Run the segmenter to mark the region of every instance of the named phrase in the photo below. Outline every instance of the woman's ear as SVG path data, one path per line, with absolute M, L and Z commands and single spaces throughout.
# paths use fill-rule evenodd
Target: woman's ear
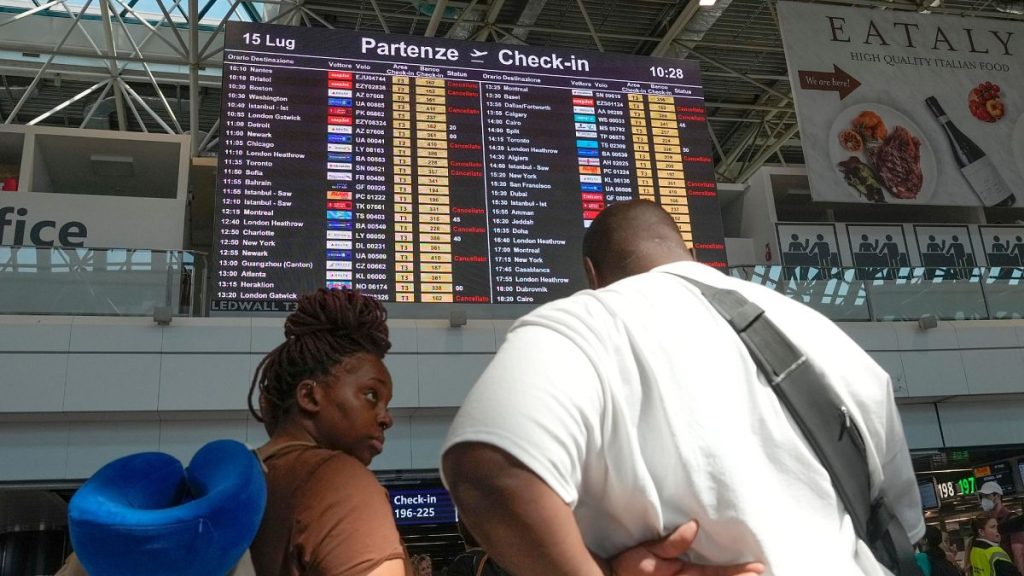
M 320 409 L 320 396 L 321 392 L 320 387 L 315 380 L 308 379 L 302 381 L 296 386 L 295 395 L 296 404 L 300 411 L 311 413 L 317 413 Z

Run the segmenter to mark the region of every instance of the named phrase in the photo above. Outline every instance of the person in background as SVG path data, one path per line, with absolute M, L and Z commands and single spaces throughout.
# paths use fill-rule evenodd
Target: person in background
M 933 525 L 927 525 L 925 532 L 925 536 L 919 544 L 921 551 L 917 553 L 916 558 L 924 576 L 960 576 L 960 571 L 948 558 L 947 553 L 943 546 L 943 533 L 939 528 Z
M 815 573 L 876 576 L 888 574 L 856 534 L 827 473 L 756 367 L 736 333 L 684 277 L 739 292 L 759 306 L 794 341 L 843 400 L 865 439 L 873 493 L 885 497 L 913 542 L 925 533 L 919 493 L 888 374 L 831 321 L 809 308 L 770 289 L 733 278 L 693 261 L 672 217 L 653 202 L 633 201 L 608 206 L 592 223 L 583 239 L 584 268 L 591 288 L 543 306 L 518 320 L 459 410 L 443 448 L 442 475 L 464 519 L 485 549 L 512 573 L 574 575 L 625 574 L 618 564 L 624 548 L 686 527 L 693 542 L 686 560 L 758 573 L 764 569 L 781 576 Z M 682 573 L 697 573 L 700 568 L 684 563 Z M 661 552 L 658 558 L 679 558 L 679 553 Z
M 973 537 L 967 549 L 966 556 L 969 560 L 969 576 L 1021 576 L 1004 549 L 999 546 L 1000 536 L 996 519 L 990 513 L 984 513 L 979 515 L 972 520 Z
M 1024 572 L 1024 532 L 1024 517 L 1014 513 L 1003 504 L 1003 490 L 999 483 L 994 481 L 987 481 L 979 488 L 978 493 L 981 508 L 984 512 L 991 513 L 999 524 L 999 531 L 1002 536 L 1000 545 L 1010 556 L 1015 566 L 1020 572 Z
M 332 576 L 339 575 L 406 576 L 406 557 L 385 491 L 367 467 L 383 449 L 386 430 L 394 424 L 387 407 L 392 398 L 392 380 L 382 360 L 390 345 L 385 310 L 377 301 L 350 290 L 321 290 L 299 297 L 297 310 L 288 316 L 284 328 L 285 340 L 258 364 L 249 393 L 249 408 L 255 418 L 265 424 L 270 440 L 256 451 L 266 467 L 268 501 L 261 527 L 250 548 L 257 576 Z M 252 396 L 258 390 L 258 411 L 253 407 Z
M 931 566 L 926 553 L 926 541 L 924 537 L 915 544 L 915 556 L 914 554 L 915 561 L 923 576 L 932 576 L 931 571 Z
M 427 554 L 418 554 L 409 559 L 413 568 L 413 572 L 415 576 L 433 576 L 433 567 L 431 557 Z

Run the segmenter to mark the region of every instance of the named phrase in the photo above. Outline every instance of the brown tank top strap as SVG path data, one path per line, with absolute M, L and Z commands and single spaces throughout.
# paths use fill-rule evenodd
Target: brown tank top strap
M 306 441 L 289 441 L 276 446 L 262 453 L 257 448 L 256 452 L 262 463 L 264 463 L 268 460 L 281 452 L 302 446 L 309 447 L 317 447 L 317 443 Z
M 489 554 L 485 552 L 478 565 L 477 571 L 476 572 L 476 576 L 481 576 L 483 573 L 487 563 L 489 559 Z

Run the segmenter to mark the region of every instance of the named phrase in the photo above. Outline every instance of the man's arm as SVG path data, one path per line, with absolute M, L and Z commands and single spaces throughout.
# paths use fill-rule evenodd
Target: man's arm
M 512 574 L 540 574 L 564 576 L 755 576 L 763 572 L 764 566 L 759 563 L 718 567 L 694 565 L 677 559 L 692 545 L 697 533 L 696 523 L 690 522 L 663 539 L 639 544 L 621 553 L 609 561 L 595 557 L 587 549 L 570 508 L 547 484 L 507 452 L 488 444 L 467 442 L 454 445 L 445 452 L 442 463 L 452 496 L 470 530 L 495 560 Z
M 513 574 L 543 574 L 573 576 L 601 576 L 608 573 L 590 554 L 583 541 L 571 510 L 551 488 L 521 463 L 506 452 L 491 445 L 467 442 L 454 445 L 445 452 L 442 462 L 449 489 L 463 519 L 482 546 L 503 567 Z

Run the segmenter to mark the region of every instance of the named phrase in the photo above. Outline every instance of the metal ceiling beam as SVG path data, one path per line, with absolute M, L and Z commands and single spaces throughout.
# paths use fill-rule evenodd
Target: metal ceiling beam
M 784 53 L 784 49 L 780 46 L 773 46 L 737 43 L 738 44 L 729 44 L 717 42 L 707 42 L 702 40 L 697 43 L 701 48 L 718 48 L 730 50 L 735 50 L 759 52 Z M 685 48 L 688 48 L 686 41 L 675 39 L 674 41 Z
M 482 27 L 473 35 L 472 40 L 482 41 L 486 41 L 488 34 L 492 33 L 492 29 L 499 15 L 505 0 L 492 0 L 485 15 Z
M 304 5 L 309 9 L 326 13 L 360 15 L 372 15 L 374 12 L 339 6 L 308 3 Z M 584 30 L 576 30 L 529 25 L 530 26 L 516 26 L 522 30 L 532 32 L 539 32 L 555 34 L 563 34 L 573 36 L 591 36 L 591 32 Z M 630 34 L 622 34 L 603 32 L 599 32 L 598 36 L 602 39 L 617 39 L 654 42 L 660 41 L 661 37 Z M 420 16 L 415 14 L 397 13 L 389 13 L 389 18 L 413 21 L 421 20 Z M 465 24 L 465 19 L 457 20 L 442 18 L 442 22 L 447 22 Z M 457 36 L 453 34 L 447 37 L 456 38 Z M 471 2 L 470 7 L 477 3 Z
M 581 12 L 588 29 L 599 51 L 604 53 L 604 48 L 596 31 L 591 21 L 588 13 L 583 3 L 583 0 L 577 0 L 577 4 Z
M 770 87 L 749 77 L 748 76 L 725 65 L 712 58 L 706 56 L 690 47 L 689 53 L 727 72 L 732 74 L 741 79 L 756 86 L 761 89 L 782 99 L 784 103 L 792 100 L 790 96 L 777 91 Z
M 134 10 L 130 5 L 126 4 L 120 0 L 114 0 L 123 7 L 123 11 L 129 12 L 134 18 L 138 19 L 140 25 L 144 26 L 152 32 L 157 33 L 157 28 L 139 15 Z M 180 46 L 174 45 L 171 41 L 159 34 L 155 35 L 175 52 L 184 58 L 187 52 Z M 165 17 L 157 23 L 158 27 L 166 19 L 169 23 L 173 24 L 173 22 Z M 171 28 L 176 32 L 176 28 L 172 24 Z M 158 4 L 162 4 L 162 0 L 158 0 Z M 119 13 L 117 18 L 121 20 Z M 131 38 L 130 33 L 128 38 Z
M 188 54 L 188 48 L 182 36 L 172 18 L 169 10 L 165 5 L 163 0 L 158 0 L 157 3 L 161 10 L 164 20 L 168 23 L 168 27 L 172 30 L 178 42 L 180 49 L 179 54 Z M 182 0 L 176 0 L 171 8 L 172 10 L 177 8 Z
M 746 149 L 752 144 L 755 138 L 758 127 L 753 127 L 740 137 L 738 144 L 731 148 L 727 155 L 719 161 L 716 167 L 716 173 L 722 178 L 730 178 L 728 175 L 735 163 Z M 769 112 L 760 118 L 753 118 L 751 114 L 747 115 L 748 120 L 752 123 L 762 124 L 765 119 L 769 119 L 778 112 Z M 738 135 L 743 126 L 741 125 L 735 125 L 724 140 L 726 146 L 733 137 Z M 754 105 L 766 105 L 772 96 L 770 93 L 766 92 L 760 95 Z
M 778 112 L 789 113 L 794 111 L 794 107 L 782 107 L 757 104 L 730 103 L 726 102 L 711 102 L 705 101 L 704 104 L 706 108 L 724 109 L 751 110 L 780 113 Z
M 88 124 L 92 117 L 98 109 L 100 105 L 104 100 L 112 87 L 113 83 L 113 78 L 107 78 L 106 85 L 101 93 L 86 115 L 84 116 L 83 121 L 79 127 L 80 128 L 84 128 Z
M 441 21 L 441 19 L 447 7 L 447 0 L 436 0 L 432 14 L 424 35 L 425 37 L 434 37 Z
M 190 27 L 189 25 L 189 125 L 191 154 L 192 158 L 198 155 L 199 113 L 199 89 L 198 74 L 202 55 L 199 47 L 198 22 L 198 0 L 188 0 Z M 225 16 L 225 20 L 230 16 L 238 2 L 236 0 L 230 12 Z
M 758 74 L 743 74 L 747 78 L 751 78 L 757 80 L 766 80 L 778 82 L 788 82 L 789 76 Z M 732 78 L 737 77 L 735 73 L 709 71 L 701 71 L 701 78 L 718 77 L 725 77 Z
M 445 37 L 447 38 L 462 39 L 467 39 L 475 27 L 469 22 L 478 22 L 479 18 L 470 18 L 470 15 L 476 15 L 475 9 L 479 0 L 472 0 L 467 7 L 462 10 L 450 27 Z
M 677 38 L 689 23 L 699 8 L 699 0 L 689 0 L 677 16 L 650 55 L 656 57 L 662 57 L 666 56 Z
M 88 95 L 102 86 L 104 87 L 109 85 L 110 80 L 108 79 L 97 83 L 50 110 L 28 122 L 27 125 L 35 125 L 55 113 L 64 109 Z
M 785 133 L 776 139 L 775 143 L 770 146 L 752 161 L 746 165 L 744 169 L 736 179 L 737 182 L 744 182 L 750 178 L 770 157 L 784 145 L 798 132 L 799 128 L 798 124 L 793 124 Z
M 121 86 L 123 90 L 129 94 L 160 126 L 167 134 L 175 134 L 176 132 L 160 118 L 160 117 L 145 101 L 139 94 L 132 89 L 129 85 L 119 78 L 115 79 Z M 142 121 L 133 105 L 133 110 L 136 114 L 136 119 L 141 123 Z
M 33 80 L 22 95 L 12 111 L 8 116 L 4 123 L 9 124 L 16 119 L 18 113 L 33 93 L 34 90 L 43 77 L 48 68 L 54 61 L 73 31 L 80 26 L 81 19 L 88 9 L 91 4 L 92 0 L 87 0 L 73 20 L 62 38 L 53 48 L 48 59 L 38 70 Z M 98 49 L 89 37 L 90 42 L 98 51 Z M 110 67 L 111 72 L 114 67 Z
M 529 0 L 521 11 L 515 26 L 511 32 L 511 36 L 521 41 L 526 41 L 530 31 L 527 27 L 535 24 L 540 14 L 543 10 L 548 0 Z
M 304 15 L 312 18 L 328 29 L 335 29 L 334 25 L 329 23 L 316 13 L 302 6 L 301 9 Z
M 146 73 L 154 89 L 176 129 L 176 132 L 170 133 L 182 133 L 183 131 L 170 105 L 166 99 L 160 86 L 153 74 L 148 63 L 144 59 L 141 47 L 135 40 L 130 31 L 121 17 L 118 13 L 114 13 L 121 29 L 129 41 L 137 57 L 143 58 L 141 65 L 143 69 Z M 150 34 L 147 39 L 153 36 L 156 30 L 151 30 Z M 123 65 L 118 72 L 118 78 L 120 78 L 120 72 L 124 69 Z
M 99 0 L 103 22 L 103 29 L 107 45 L 108 55 L 112 57 L 109 61 L 112 70 L 112 78 L 115 82 L 114 87 L 114 94 L 118 120 L 118 127 L 120 131 L 127 131 L 127 120 L 124 107 L 124 98 L 121 88 L 121 83 L 117 82 L 117 75 L 113 72 L 118 66 L 116 58 L 117 50 L 115 41 L 113 37 L 112 26 L 109 10 L 108 0 Z
M 34 14 L 38 12 L 46 10 L 58 4 L 62 4 L 63 0 L 53 0 L 53 1 L 18 14 L 0 23 L 0 27 L 4 26 Z
M 379 21 L 385 33 L 390 33 L 390 31 L 386 21 L 376 1 L 377 0 L 369 0 Z

